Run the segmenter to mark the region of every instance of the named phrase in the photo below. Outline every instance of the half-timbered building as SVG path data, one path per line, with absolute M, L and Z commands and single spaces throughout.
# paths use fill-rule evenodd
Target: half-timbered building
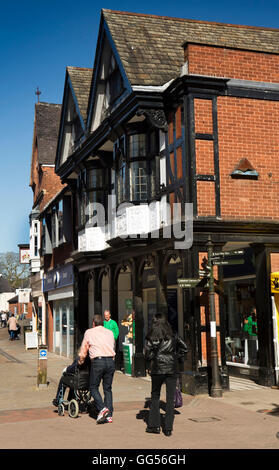
M 53 196 L 41 209 L 39 218 L 42 226 L 41 263 L 44 274 L 44 283 L 43 288 L 47 314 L 46 328 L 47 342 L 49 349 L 58 354 L 70 357 L 74 356 L 74 333 L 75 329 L 74 312 L 74 275 L 71 255 L 74 250 L 75 242 L 74 219 L 76 211 L 75 202 L 73 198 L 76 188 L 75 184 L 63 184 Z M 63 100 L 61 108 L 60 126 L 55 145 L 60 149 L 63 159 L 76 148 L 84 138 L 86 121 L 86 113 L 92 74 L 92 69 L 70 66 L 66 68 Z
M 270 288 L 270 273 L 278 271 L 278 239 L 279 217 L 277 208 L 279 172 L 277 162 L 279 131 L 279 75 L 279 30 L 223 24 L 102 10 L 92 78 L 84 128 L 77 130 L 74 116 L 63 114 L 56 160 L 56 174 L 73 189 L 74 202 L 74 249 L 71 254 L 75 281 L 74 313 L 76 325 L 76 348 L 80 343 L 84 330 L 91 325 L 92 315 L 108 308 L 119 325 L 118 359 L 120 363 L 128 329 L 120 323 L 131 313 L 134 319 L 132 375 L 145 376 L 144 339 L 154 312 L 165 312 L 174 329 L 187 341 L 190 350 L 184 364 L 183 382 L 184 390 L 193 394 L 207 391 L 211 380 L 211 355 L 209 338 L 215 325 L 211 325 L 206 278 L 194 287 L 179 288 L 178 279 L 199 279 L 199 270 L 206 270 L 208 244 L 212 242 L 215 253 L 244 250 L 238 262 L 214 264 L 216 325 L 219 367 L 222 387 L 229 387 L 229 374 L 240 374 L 255 378 L 262 384 L 271 385 L 276 381 L 276 357 L 273 340 L 279 337 L 273 321 L 274 306 Z M 245 327 L 252 307 L 256 308 L 257 317 L 250 334 Z M 75 145 L 68 144 L 75 136 Z

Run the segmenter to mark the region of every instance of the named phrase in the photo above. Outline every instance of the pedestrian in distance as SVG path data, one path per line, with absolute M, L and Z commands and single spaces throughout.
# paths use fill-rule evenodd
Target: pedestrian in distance
M 7 323 L 9 332 L 10 334 L 10 339 L 12 342 L 15 338 L 16 333 L 18 329 L 18 326 L 17 321 L 13 313 L 12 314 L 9 319 Z
M 1 315 L 1 324 L 2 328 L 5 328 L 7 325 L 7 314 L 6 312 L 2 312 Z
M 112 423 L 113 407 L 112 385 L 115 368 L 115 339 L 112 331 L 103 326 L 103 319 L 101 315 L 94 315 L 93 320 L 93 327 L 85 331 L 79 354 L 80 358 L 78 362 L 79 365 L 83 364 L 84 360 L 88 353 L 91 361 L 90 382 L 90 391 L 98 411 L 97 424 L 106 423 Z M 104 397 L 104 400 L 100 393 L 99 388 L 102 381 Z
M 119 334 L 119 329 L 116 321 L 112 319 L 111 318 L 111 314 L 109 310 L 105 310 L 104 313 L 104 319 L 103 326 L 108 329 L 112 331 L 114 336 L 115 342 L 118 338 Z
M 182 361 L 188 349 L 184 341 L 174 332 L 165 315 L 158 313 L 153 316 L 151 328 L 146 338 L 145 353 L 148 368 L 151 375 L 151 403 L 146 432 L 160 434 L 160 398 L 161 388 L 164 382 L 166 385 L 166 410 L 164 422 L 162 429 L 165 435 L 168 436 L 172 435 L 174 416 L 174 398 L 176 387 L 176 382 L 179 375 L 179 362 Z

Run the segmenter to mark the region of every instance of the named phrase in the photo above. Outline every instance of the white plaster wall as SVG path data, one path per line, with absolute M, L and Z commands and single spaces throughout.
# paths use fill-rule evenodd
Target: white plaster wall
M 9 309 L 9 307 L 8 300 L 15 296 L 15 293 L 13 292 L 9 293 L 1 293 L 0 296 L 0 311 L 8 311 Z

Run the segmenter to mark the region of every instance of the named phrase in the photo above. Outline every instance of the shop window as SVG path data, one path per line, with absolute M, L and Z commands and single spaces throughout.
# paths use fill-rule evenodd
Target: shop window
M 255 306 L 255 278 L 230 281 L 224 281 L 224 292 L 226 300 L 226 337 L 225 341 L 226 349 L 226 361 L 235 365 L 258 366 L 258 335 L 257 314 Z

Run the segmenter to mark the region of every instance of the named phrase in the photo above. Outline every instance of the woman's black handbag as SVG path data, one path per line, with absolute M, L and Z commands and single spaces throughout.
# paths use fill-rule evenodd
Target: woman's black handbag
M 176 382 L 176 387 L 174 399 L 174 407 L 177 408 L 182 407 L 183 405 L 182 393 L 180 387 L 180 382 L 178 378 Z

